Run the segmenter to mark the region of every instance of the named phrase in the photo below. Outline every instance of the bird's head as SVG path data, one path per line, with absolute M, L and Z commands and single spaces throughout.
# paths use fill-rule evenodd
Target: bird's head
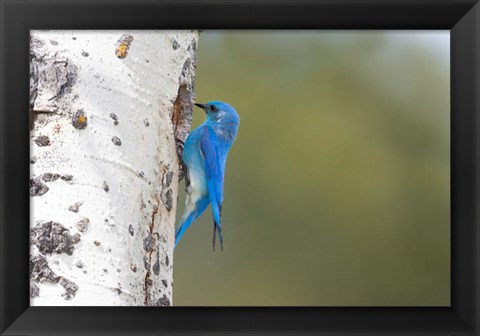
M 201 108 L 205 111 L 208 122 L 217 123 L 230 123 L 239 124 L 239 118 L 238 114 L 234 108 L 228 104 L 223 102 L 217 101 L 212 101 L 205 104 L 194 104 Z

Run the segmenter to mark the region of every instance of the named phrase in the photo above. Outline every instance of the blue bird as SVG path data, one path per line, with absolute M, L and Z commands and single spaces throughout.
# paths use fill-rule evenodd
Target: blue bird
M 209 204 L 211 204 L 213 219 L 213 250 L 215 250 L 216 233 L 218 229 L 221 248 L 223 251 L 223 239 L 221 227 L 221 217 L 223 198 L 223 191 L 225 168 L 228 152 L 236 137 L 239 125 L 239 116 L 235 109 L 226 103 L 215 101 L 204 104 L 194 104 L 204 110 L 206 114 L 206 121 L 190 133 L 184 144 L 183 158 L 183 166 L 187 168 L 185 176 L 187 197 L 184 213 L 175 234 L 175 248 L 185 232 L 195 219 L 203 213 Z

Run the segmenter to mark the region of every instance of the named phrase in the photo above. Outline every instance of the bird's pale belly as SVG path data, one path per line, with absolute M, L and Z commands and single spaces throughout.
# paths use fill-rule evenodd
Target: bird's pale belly
M 194 204 L 203 197 L 208 194 L 208 190 L 204 168 L 204 162 L 203 158 L 197 150 L 186 150 L 187 148 L 184 149 L 184 154 L 189 153 L 188 155 L 184 155 L 183 159 L 187 167 L 188 172 L 190 181 L 190 185 L 187 189 L 187 193 L 189 198 L 189 202 Z M 197 145 L 197 140 L 195 136 L 187 140 L 184 147 L 193 147 Z
M 190 194 L 198 194 L 199 197 L 205 196 L 208 192 L 205 175 L 203 171 L 199 169 L 191 169 L 193 170 L 189 170 L 190 184 L 191 190 Z

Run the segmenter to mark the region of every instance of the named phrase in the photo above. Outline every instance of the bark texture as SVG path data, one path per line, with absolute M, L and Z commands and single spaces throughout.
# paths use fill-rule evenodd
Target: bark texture
M 31 305 L 153 305 L 168 306 L 172 304 L 173 247 L 177 193 L 180 173 L 177 155 L 189 130 L 193 108 L 195 57 L 198 35 L 196 31 L 169 32 L 159 31 L 32 31 L 31 36 L 30 88 L 31 170 L 30 190 L 31 202 L 31 254 L 30 259 Z

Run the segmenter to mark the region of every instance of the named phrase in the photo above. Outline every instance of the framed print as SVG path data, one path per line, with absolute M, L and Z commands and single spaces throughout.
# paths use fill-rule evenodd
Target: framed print
M 2 335 L 37 334 L 352 334 L 475 335 L 479 334 L 478 223 L 478 148 L 480 8 L 477 1 L 419 1 L 351 2 L 305 1 L 215 2 L 113 1 L 1 1 L 1 196 L 0 331 Z

